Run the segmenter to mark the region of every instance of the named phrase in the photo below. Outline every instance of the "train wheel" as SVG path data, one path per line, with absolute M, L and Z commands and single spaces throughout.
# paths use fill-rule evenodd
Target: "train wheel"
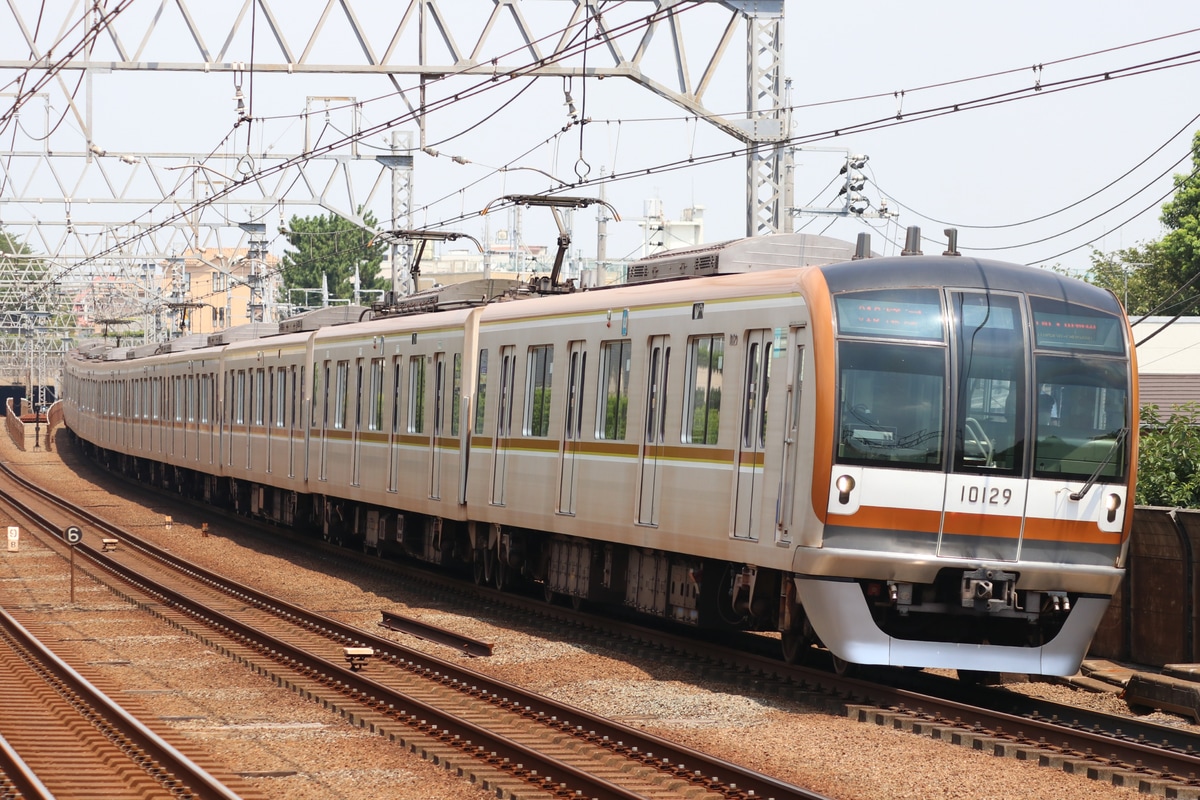
M 508 581 L 508 574 L 509 568 L 506 562 L 503 558 L 497 558 L 492 574 L 493 582 L 496 589 L 502 591 L 507 587 Z
M 544 599 L 547 604 L 554 604 L 557 593 L 551 588 L 551 585 L 548 581 L 543 583 L 543 589 Z
M 790 664 L 797 664 L 803 661 L 811 648 L 812 641 L 805 633 L 804 629 L 792 629 L 781 632 L 782 653 L 785 661 Z
M 474 582 L 478 585 L 485 585 L 493 579 L 495 567 L 495 561 L 494 552 L 487 548 L 476 548 L 473 554 L 473 576 Z
M 858 665 L 844 660 L 832 653 L 830 653 L 835 673 L 844 677 L 852 677 L 856 674 Z
M 585 602 L 584 598 L 577 595 L 570 595 L 570 602 L 571 608 L 575 611 L 581 611 Z

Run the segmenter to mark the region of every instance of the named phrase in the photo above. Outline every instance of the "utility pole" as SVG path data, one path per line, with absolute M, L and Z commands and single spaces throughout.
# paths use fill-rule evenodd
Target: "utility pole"
M 246 260 L 249 266 L 248 285 L 250 289 L 250 298 L 248 304 L 248 317 L 251 322 L 262 322 L 269 321 L 270 314 L 266 311 L 266 304 L 264 294 L 265 272 L 265 255 L 267 251 L 267 241 L 265 237 L 265 223 L 247 222 L 249 223 L 238 223 L 239 227 L 249 235 Z
M 376 156 L 377 161 L 391 170 L 391 230 L 410 229 L 413 192 L 413 177 L 412 132 L 392 131 L 389 155 Z M 390 243 L 389 252 L 391 271 L 390 289 L 394 297 L 405 296 L 418 289 L 411 280 L 411 260 L 412 248 L 410 242 L 393 238 Z
M 602 276 L 607 272 L 604 267 L 607 257 L 607 222 L 611 219 L 607 213 L 606 194 L 606 182 L 602 179 L 607 169 L 602 167 L 599 191 L 600 202 L 597 209 L 597 245 L 595 269 L 596 277 L 596 285 L 601 285 Z

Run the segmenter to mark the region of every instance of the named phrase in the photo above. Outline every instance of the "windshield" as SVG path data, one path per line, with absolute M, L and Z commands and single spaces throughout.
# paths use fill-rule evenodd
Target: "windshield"
M 1107 359 L 1042 355 L 1035 358 L 1037 426 L 1037 439 L 1034 455 L 1034 474 L 1038 477 L 1067 477 L 1086 480 L 1100 468 L 1099 476 L 1119 480 L 1126 476 L 1128 439 L 1120 434 L 1129 425 L 1128 390 L 1124 363 Z
M 1022 471 L 1025 434 L 1025 347 L 1023 318 L 1018 297 L 981 293 L 954 293 L 954 305 L 958 326 L 959 399 L 955 430 L 955 472 L 974 472 L 1018 474 Z
M 840 409 L 838 458 L 842 463 L 863 464 L 892 463 L 896 466 L 941 469 L 945 397 L 946 353 L 944 348 L 843 340 L 839 345 Z
M 838 405 L 836 458 L 839 463 L 972 474 L 1081 480 L 1124 480 L 1128 474 L 1131 437 L 1120 433 L 1132 424 L 1127 350 L 1121 316 L 1057 299 L 994 290 L 913 288 L 849 292 L 836 296 Z

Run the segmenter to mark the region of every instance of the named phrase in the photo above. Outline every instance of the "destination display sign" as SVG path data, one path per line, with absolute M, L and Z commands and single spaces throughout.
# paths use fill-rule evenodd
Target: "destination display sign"
M 1121 320 L 1114 316 L 1101 314 L 1092 310 L 1045 298 L 1032 298 L 1035 338 L 1038 347 L 1060 349 L 1079 349 L 1120 354 L 1124 352 Z
M 839 333 L 844 335 L 870 336 L 943 341 L 944 337 L 940 295 L 936 289 L 912 289 L 847 293 L 835 297 Z

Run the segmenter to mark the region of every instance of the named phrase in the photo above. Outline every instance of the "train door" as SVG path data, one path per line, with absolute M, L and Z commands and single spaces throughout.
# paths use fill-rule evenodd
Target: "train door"
M 792 541 L 791 531 L 794 523 L 794 518 L 798 462 L 800 412 L 802 403 L 805 347 L 801 340 L 804 328 L 791 328 L 789 336 L 790 348 L 788 355 L 784 432 L 781 448 L 781 468 L 776 516 L 776 543 L 788 544 Z
M 351 458 L 351 485 L 359 487 L 361 478 L 360 469 L 361 439 L 363 388 L 363 359 L 359 358 L 355 363 L 355 412 L 354 425 L 352 433 Z
M 198 423 L 197 409 L 198 405 L 198 383 L 197 376 L 190 370 L 194 369 L 189 364 L 189 373 L 186 377 L 186 383 L 185 394 L 187 406 L 187 425 L 190 432 L 193 445 L 191 449 L 193 460 L 199 461 L 201 454 L 201 427 Z M 185 443 L 185 453 L 187 448 Z
M 445 393 L 446 373 L 445 352 L 436 352 L 434 357 L 433 392 L 433 417 L 429 442 L 429 464 L 430 468 L 429 485 L 429 498 L 440 499 L 441 450 L 439 444 L 439 438 L 442 434 L 445 414 Z
M 980 558 L 1014 561 L 1020 558 L 1028 481 L 1023 476 L 1028 389 L 1024 316 L 1020 296 L 995 292 L 950 292 L 958 333 L 953 353 L 955 396 L 953 407 L 954 460 L 946 481 L 938 556 L 956 558 Z
M 388 444 L 388 491 L 394 493 L 398 491 L 399 462 L 400 457 L 399 436 L 401 432 L 402 416 L 402 358 L 399 354 L 393 358 L 392 371 L 392 398 L 391 402 L 392 416 Z
M 299 421 L 297 417 L 298 399 L 297 395 L 301 384 L 297 380 L 296 367 L 292 364 L 288 370 L 290 374 L 290 392 L 285 393 L 288 409 L 288 478 L 295 478 L 295 450 L 298 425 Z
M 662 456 L 665 438 L 665 425 L 670 349 L 667 336 L 655 336 L 650 339 L 648 353 L 644 441 L 641 455 L 638 524 L 658 525 L 661 489 L 660 474 L 660 460 Z
M 764 438 L 767 416 L 767 403 L 772 357 L 773 338 L 771 330 L 759 329 L 747 331 L 745 347 L 746 357 L 744 365 L 742 401 L 740 408 L 740 426 L 736 462 L 733 519 L 733 536 L 738 538 L 757 539 L 755 528 L 762 505 L 764 451 Z
M 246 458 L 245 465 L 248 472 L 253 471 L 256 467 L 254 456 L 254 439 L 258 431 L 263 430 L 265 418 L 264 408 L 265 388 L 265 368 L 259 367 L 250 371 L 251 375 L 251 385 L 250 406 L 246 429 Z
M 234 374 L 235 381 L 232 402 L 229 428 L 230 432 L 229 442 L 228 465 L 232 467 L 234 460 L 234 447 L 235 439 L 233 435 L 235 428 L 239 431 L 247 419 L 246 410 L 246 373 L 243 369 Z
M 586 351 L 584 341 L 570 342 L 568 357 L 568 382 L 562 441 L 560 447 L 559 487 L 557 511 L 562 514 L 574 515 L 576 508 L 576 454 L 580 444 L 582 430 L 584 386 L 586 370 Z
M 218 458 L 221 463 L 227 466 L 232 464 L 231 426 L 235 379 L 235 373 L 231 371 L 224 371 L 225 378 L 220 406 L 221 411 L 218 421 L 219 431 Z
M 168 430 L 170 434 L 167 440 L 167 455 L 175 457 L 175 439 L 178 435 L 183 419 L 179 400 L 183 393 L 179 386 L 179 375 L 171 375 L 167 374 L 167 398 L 169 403 L 167 409 L 167 418 L 170 423 Z M 113 416 L 115 420 L 118 398 L 116 391 L 116 381 L 113 380 Z
M 202 438 L 204 445 L 201 460 L 207 465 L 212 465 L 214 461 L 214 454 L 213 450 L 215 437 L 214 432 L 214 376 L 211 372 L 200 376 L 199 385 L 200 398 L 199 403 L 200 427 L 203 431 Z
M 317 397 L 321 397 L 321 415 L 319 439 L 319 452 L 317 481 L 327 481 L 328 429 L 330 404 L 329 391 L 331 376 L 331 368 L 330 363 L 327 359 L 322 366 L 324 393 L 318 391 L 314 396 L 314 404 Z
M 507 451 L 511 434 L 512 409 L 515 399 L 513 390 L 515 383 L 515 346 L 510 345 L 501 347 L 501 367 L 496 429 L 496 434 L 493 441 L 492 478 L 491 503 L 496 506 L 504 504 Z
M 157 443 L 154 447 L 155 451 L 160 455 L 165 452 L 164 442 L 165 436 L 165 417 L 166 413 L 164 408 L 165 402 L 164 394 L 165 394 L 164 382 L 162 376 L 155 376 L 153 380 L 154 384 L 154 401 L 155 405 L 154 426 L 157 437 Z
M 273 463 L 273 432 L 278 416 L 276 405 L 276 388 L 277 372 L 276 367 L 269 367 L 267 371 L 267 393 L 265 431 L 265 462 L 264 469 L 267 474 L 272 473 Z M 282 370 L 277 371 L 282 374 Z

